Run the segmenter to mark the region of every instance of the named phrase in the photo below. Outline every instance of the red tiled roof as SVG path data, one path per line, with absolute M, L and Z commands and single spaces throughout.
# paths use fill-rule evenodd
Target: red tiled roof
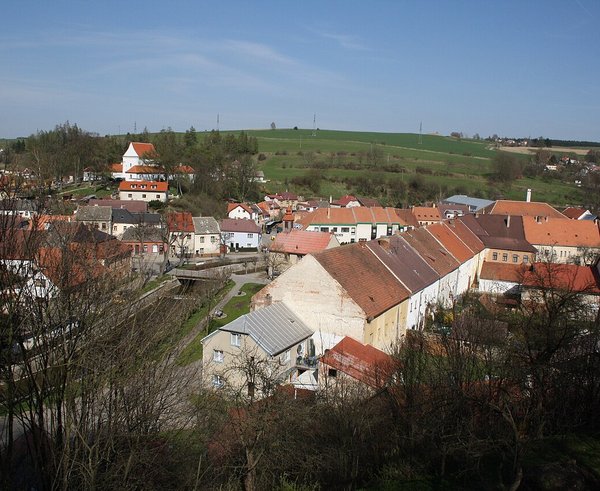
M 442 223 L 437 224 L 428 225 L 427 230 L 457 259 L 461 264 L 472 258 L 476 254 L 469 247 L 452 232 L 452 230 Z
M 110 164 L 110 170 L 113 172 L 123 172 L 123 167 L 122 163 L 112 163 L 114 164 Z
M 379 315 L 405 300 L 410 294 L 379 260 L 367 248 L 366 244 L 356 243 L 330 249 L 312 255 L 330 275 L 334 278 L 365 313 L 367 317 L 375 317 Z
M 461 220 L 450 220 L 445 222 L 448 227 L 473 251 L 477 254 L 485 249 L 485 245 L 475 233 Z
M 247 204 L 243 203 L 228 203 L 227 212 L 227 214 L 239 207 L 240 207 L 250 215 L 252 215 L 252 210 Z
M 598 227 L 593 221 L 583 220 L 574 220 L 567 218 L 552 218 L 537 220 L 533 217 L 523 217 L 523 224 L 526 238 L 528 242 L 532 244 L 553 246 L 584 247 L 595 247 L 600 248 L 600 235 Z
M 237 232 L 256 233 L 260 233 L 261 229 L 253 220 L 249 219 L 223 219 L 220 223 L 220 228 L 222 232 Z
M 408 231 L 401 234 L 401 237 L 405 239 L 413 249 L 415 249 L 424 260 L 442 277 L 457 269 L 460 265 L 458 261 L 424 228 L 417 229 Z
M 583 208 L 569 207 L 567 207 L 562 211 L 563 215 L 571 219 L 579 219 L 587 210 Z
M 369 345 L 365 345 L 347 336 L 323 355 L 320 359 L 321 363 L 333 368 L 372 387 L 378 388 L 383 386 L 389 380 L 393 373 L 395 364 L 393 358 L 387 354 Z
M 190 212 L 172 212 L 167 215 L 167 222 L 168 228 L 170 232 L 189 232 L 194 233 L 195 231 L 192 215 Z
M 346 195 L 333 202 L 332 204 L 334 204 L 345 207 L 351 202 L 354 201 L 358 201 L 357 198 L 351 195 Z
M 42 214 L 37 216 L 37 219 L 34 220 L 31 225 L 34 226 L 38 230 L 46 230 L 49 225 L 54 222 L 60 221 L 65 222 L 69 222 L 74 221 L 74 215 L 50 215 Z
M 161 174 L 165 172 L 163 168 L 158 166 L 144 165 L 135 165 L 125 172 L 127 173 L 146 174 Z
M 521 283 L 528 266 L 522 264 L 504 263 L 484 261 L 482 267 L 480 275 L 480 279 L 485 280 L 506 281 L 508 282 Z
M 332 239 L 332 234 L 324 232 L 316 232 L 300 230 L 290 230 L 290 231 L 279 233 L 268 249 L 272 252 L 276 252 L 303 255 L 319 252 L 325 250 L 328 246 Z
M 543 217 L 564 218 L 564 215 L 550 205 L 544 202 L 529 202 L 505 200 L 497 200 L 490 210 L 490 214 L 497 215 L 504 215 L 529 216 L 533 217 L 538 216 Z
M 440 221 L 440 215 L 438 207 L 412 207 L 412 212 L 418 221 Z
M 195 169 L 192 167 L 188 165 L 179 165 L 174 169 L 174 173 L 191 174 L 195 173 Z
M 593 268 L 588 266 L 580 266 L 572 264 L 540 263 L 535 263 L 526 272 L 523 279 L 523 285 L 534 288 L 551 289 L 556 289 L 577 292 L 595 294 L 600 294 L 600 290 L 597 277 L 594 274 Z
M 149 143 L 131 142 L 132 146 L 139 157 L 152 156 L 156 154 L 155 148 L 153 144 Z
M 410 225 L 403 217 L 399 216 L 396 208 L 370 207 L 353 207 L 349 208 L 319 208 L 305 215 L 299 222 L 304 228 L 314 224 L 348 224 L 355 225 L 358 223 L 381 223 L 406 225 Z
M 119 191 L 151 192 L 168 192 L 168 183 L 161 181 L 122 181 L 119 185 Z M 142 186 L 146 186 L 143 189 Z M 152 186 L 157 186 L 153 188 Z

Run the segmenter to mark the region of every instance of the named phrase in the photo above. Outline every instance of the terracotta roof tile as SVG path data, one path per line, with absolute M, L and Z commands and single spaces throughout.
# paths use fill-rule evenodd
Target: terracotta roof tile
M 529 266 L 521 264 L 504 263 L 484 261 L 482 267 L 480 275 L 480 279 L 486 280 L 503 281 L 521 283 L 525 272 Z
M 162 174 L 166 171 L 162 167 L 149 165 L 135 165 L 125 172 L 127 173 L 136 174 Z
M 119 185 L 119 191 L 151 192 L 153 191 L 158 192 L 168 192 L 168 183 L 160 181 L 122 181 Z M 145 185 L 145 188 L 141 187 Z M 151 186 L 156 186 L 154 188 Z
M 321 363 L 337 370 L 372 387 L 382 387 L 389 380 L 393 373 L 395 365 L 393 358 L 389 355 L 369 345 L 365 345 L 347 336 L 323 355 L 320 359 Z
M 565 216 L 571 219 L 579 219 L 582 215 L 588 211 L 589 210 L 587 210 L 583 208 L 570 207 L 566 207 L 562 212 Z
M 223 219 L 220 223 L 220 228 L 221 232 L 236 232 L 257 233 L 261 233 L 261 229 L 253 220 L 249 219 Z
M 573 220 L 566 218 L 550 218 L 547 220 L 537 220 L 533 217 L 524 217 L 523 220 L 526 239 L 532 244 L 541 245 L 579 247 L 594 247 L 600 248 L 600 235 L 597 224 L 592 221 L 582 220 Z
M 313 255 L 328 273 L 334 278 L 365 313 L 367 317 L 376 317 L 409 297 L 410 293 L 397 280 L 388 270 L 368 249 L 365 243 L 358 243 L 330 249 Z
M 470 249 L 451 229 L 444 224 L 440 223 L 441 224 L 433 224 L 428 226 L 427 229 L 461 264 L 471 259 L 476 253 Z
M 523 279 L 523 285 L 534 288 L 550 289 L 556 289 L 577 292 L 595 294 L 600 294 L 600 290 L 597 277 L 594 273 L 594 268 L 587 266 L 580 266 L 572 264 L 540 263 L 535 263 L 526 272 Z
M 324 232 L 318 232 L 299 230 L 290 230 L 290 231 L 279 233 L 268 249 L 272 252 L 276 252 L 303 255 L 319 252 L 327 249 L 332 239 L 332 234 Z
M 460 265 L 458 261 L 428 232 L 426 228 L 421 228 L 409 231 L 400 234 L 420 255 L 429 265 L 432 268 L 442 277 L 457 269 Z
M 418 221 L 440 221 L 441 217 L 440 216 L 439 209 L 436 207 L 412 207 L 411 211 Z
M 190 212 L 174 212 L 167 215 L 167 222 L 168 228 L 170 232 L 189 232 L 194 233 L 195 231 L 192 215 Z
M 533 217 L 538 216 L 545 217 L 564 218 L 564 215 L 550 205 L 544 202 L 529 202 L 505 200 L 498 200 L 491 208 L 490 213 L 494 215 L 508 215 L 529 216 Z
M 156 154 L 154 145 L 150 143 L 132 142 L 132 146 L 139 157 L 150 156 Z

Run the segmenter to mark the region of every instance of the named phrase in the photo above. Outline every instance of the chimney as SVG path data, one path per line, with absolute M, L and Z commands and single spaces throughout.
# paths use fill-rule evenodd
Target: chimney
M 506 219 L 506 227 L 509 228 L 510 228 L 510 220 L 511 218 L 509 214 Z
M 264 306 L 270 306 L 272 303 L 272 297 L 269 293 L 265 295 Z
M 384 250 L 389 251 L 390 249 L 390 239 L 387 237 L 379 237 L 381 238 L 377 239 L 379 244 Z
M 330 212 L 331 208 L 329 206 L 327 209 L 327 217 L 329 220 L 330 216 Z
M 531 189 L 527 189 L 526 200 L 526 202 L 531 202 Z
M 329 200 L 330 205 L 332 202 L 332 195 L 330 195 Z

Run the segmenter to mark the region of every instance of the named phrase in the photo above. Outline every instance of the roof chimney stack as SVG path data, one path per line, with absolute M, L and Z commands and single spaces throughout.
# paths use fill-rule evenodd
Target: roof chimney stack
M 506 227 L 509 228 L 510 226 L 510 219 L 511 219 L 510 215 L 507 215 L 506 223 Z
M 526 200 L 526 202 L 531 202 L 531 189 L 527 189 Z

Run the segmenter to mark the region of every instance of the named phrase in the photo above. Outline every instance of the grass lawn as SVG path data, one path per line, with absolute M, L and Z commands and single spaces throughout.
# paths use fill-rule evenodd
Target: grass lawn
M 246 294 L 242 296 L 234 296 L 222 309 L 225 315 L 223 318 L 211 320 L 209 332 L 204 331 L 200 333 L 184 348 L 177 361 L 178 365 L 185 366 L 191 363 L 202 359 L 202 347 L 201 340 L 210 333 L 234 320 L 250 311 L 250 303 L 252 296 L 264 287 L 264 284 L 247 283 L 240 288 Z M 203 316 L 199 315 L 192 326 L 196 325 Z M 205 316 L 206 312 L 203 307 L 197 313 L 200 312 Z M 195 312 L 190 318 L 191 319 L 196 316 Z

